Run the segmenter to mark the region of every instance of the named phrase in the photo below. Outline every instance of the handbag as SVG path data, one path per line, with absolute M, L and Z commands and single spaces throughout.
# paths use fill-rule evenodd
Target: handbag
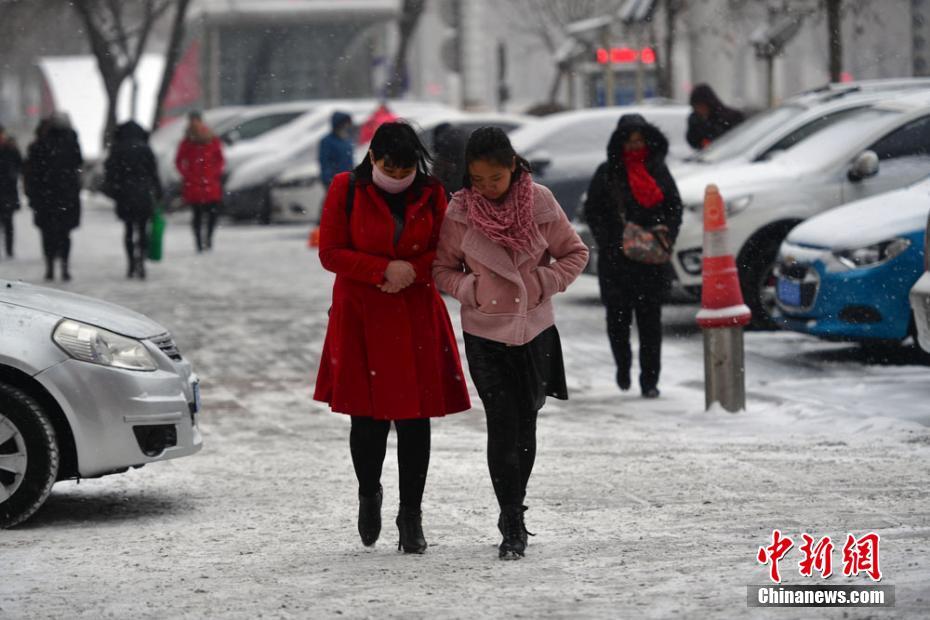
M 669 228 L 663 224 L 652 227 L 644 227 L 629 221 L 624 224 L 622 247 L 624 255 L 632 261 L 654 265 L 659 265 L 669 263 L 671 256 L 671 249 L 668 239 Z
M 151 231 L 148 249 L 148 258 L 153 261 L 161 261 L 163 253 L 163 240 L 166 223 L 162 208 L 159 204 L 154 211 L 151 223 Z

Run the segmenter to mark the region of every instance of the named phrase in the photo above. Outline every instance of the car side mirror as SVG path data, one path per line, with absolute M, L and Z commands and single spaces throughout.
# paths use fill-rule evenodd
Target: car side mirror
M 857 156 L 851 165 L 848 171 L 848 177 L 850 181 L 855 182 L 877 175 L 879 171 L 879 160 L 878 156 L 874 151 L 866 150 Z
M 529 161 L 533 173 L 538 176 L 544 176 L 547 168 L 551 165 L 551 159 L 547 153 L 536 153 Z

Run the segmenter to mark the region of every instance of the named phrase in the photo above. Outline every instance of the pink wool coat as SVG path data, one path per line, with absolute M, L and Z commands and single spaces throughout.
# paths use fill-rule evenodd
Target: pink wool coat
M 480 231 L 469 225 L 464 202 L 458 195 L 453 197 L 441 229 L 433 274 L 437 286 L 457 299 L 461 304 L 462 327 L 466 333 L 512 345 L 524 345 L 555 323 L 551 297 L 557 293 L 564 292 L 583 270 L 588 260 L 588 249 L 574 230 L 563 211 L 548 188 L 534 183 L 534 216 L 543 240 L 535 244 L 529 252 L 513 252 L 491 240 Z

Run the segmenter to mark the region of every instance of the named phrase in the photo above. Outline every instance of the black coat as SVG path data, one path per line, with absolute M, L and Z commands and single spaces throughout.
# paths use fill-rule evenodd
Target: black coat
M 15 143 L 11 139 L 0 143 L 0 214 L 11 212 L 20 208 L 18 185 L 18 180 L 23 168 L 23 160 Z
M 598 274 L 602 299 L 606 304 L 621 303 L 639 295 L 663 295 L 669 284 L 669 266 L 644 264 L 627 259 L 622 250 L 624 220 L 648 227 L 663 225 L 668 227 L 672 244 L 677 237 L 681 222 L 682 204 L 677 187 L 665 163 L 669 143 L 658 128 L 650 124 L 639 114 L 631 114 L 622 117 L 608 144 L 608 160 L 600 165 L 590 183 L 585 204 L 585 218 L 598 247 Z M 649 151 L 646 168 L 664 194 L 664 202 L 651 208 L 644 208 L 636 202 L 631 191 L 622 155 L 623 145 L 634 130 L 642 133 Z
M 135 122 L 130 121 L 119 126 L 114 135 L 114 141 L 105 164 L 104 192 L 116 201 L 116 215 L 123 221 L 134 222 L 145 221 L 152 216 L 155 200 L 161 198 L 162 192 L 155 157 L 148 143 L 148 133 Z
M 686 137 L 689 144 L 694 148 L 699 150 L 711 143 L 737 125 L 743 122 L 744 118 L 743 113 L 727 107 L 721 107 L 712 111 L 711 116 L 705 119 L 693 112 L 689 115 L 687 133 Z
M 41 230 L 54 226 L 62 226 L 70 230 L 79 226 L 80 222 L 81 208 L 80 200 L 82 157 L 76 133 L 71 129 L 63 127 L 52 127 L 29 146 L 24 179 L 30 206 L 34 211 L 34 222 Z

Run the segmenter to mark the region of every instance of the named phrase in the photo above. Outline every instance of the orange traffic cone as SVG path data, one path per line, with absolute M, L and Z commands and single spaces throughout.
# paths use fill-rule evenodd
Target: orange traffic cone
M 320 227 L 314 227 L 310 232 L 308 238 L 308 248 L 315 248 L 319 247 L 320 239 Z
M 703 267 L 701 309 L 697 316 L 697 321 L 701 328 L 720 328 L 744 326 L 751 321 L 751 312 L 743 302 L 735 259 L 728 247 L 726 215 L 724 203 L 717 186 L 712 184 L 707 186 L 705 193 L 704 216 Z

